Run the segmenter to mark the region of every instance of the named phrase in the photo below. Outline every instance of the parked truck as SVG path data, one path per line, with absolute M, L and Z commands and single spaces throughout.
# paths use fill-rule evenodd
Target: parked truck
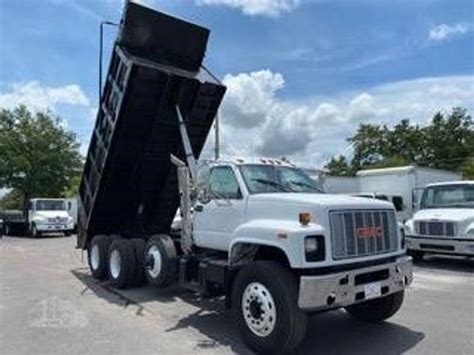
M 400 167 L 362 170 L 356 173 L 359 183 L 359 191 L 366 192 L 372 192 L 394 196 L 396 196 L 394 203 L 398 206 L 397 210 L 400 221 L 404 222 L 412 217 L 418 206 L 419 197 L 419 193 L 427 184 L 439 182 L 461 180 L 462 177 L 460 173 L 444 170 L 421 167 L 413 165 Z
M 474 181 L 456 181 L 434 184 L 429 184 L 423 191 L 419 209 L 410 220 L 406 221 L 406 239 L 408 250 L 415 261 L 421 261 L 425 253 L 455 255 L 474 256 Z
M 4 235 L 27 234 L 35 239 L 42 235 L 52 233 L 63 233 L 66 237 L 72 234 L 74 227 L 73 219 L 68 215 L 67 208 L 67 204 L 65 199 L 39 198 L 29 199 L 27 206 L 24 210 L 14 210 L 4 211 L 0 213 L 0 217 L 3 221 Z
M 395 314 L 401 308 L 405 289 L 412 281 L 411 258 L 407 257 L 402 236 L 397 226 L 393 205 L 383 201 L 324 194 L 303 171 L 283 161 L 272 159 L 241 159 L 219 160 L 199 165 L 197 161 L 226 89 L 202 64 L 209 33 L 207 29 L 166 15 L 134 3 L 127 3 L 115 44 L 80 188 L 78 248 L 87 250 L 89 266 L 93 277 L 108 280 L 117 288 L 138 287 L 146 281 L 161 288 L 176 283 L 205 297 L 225 297 L 226 307 L 233 308 L 244 343 L 258 353 L 283 353 L 296 348 L 305 335 L 308 313 L 344 308 L 357 319 L 379 323 Z M 181 217 L 180 228 L 171 228 L 178 206 Z
M 362 170 L 358 171 L 355 177 L 335 177 L 329 176 L 325 178 L 324 185 L 324 191 L 331 193 L 356 195 L 369 197 L 386 196 L 395 204 L 398 220 L 403 223 L 411 217 L 416 210 L 421 192 L 426 185 L 430 183 L 461 180 L 462 177 L 460 173 L 444 170 L 421 167 L 413 165 L 399 167 L 371 169 Z

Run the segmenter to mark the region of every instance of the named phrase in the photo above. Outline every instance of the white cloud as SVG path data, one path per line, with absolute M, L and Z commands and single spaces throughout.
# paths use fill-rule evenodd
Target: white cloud
M 433 41 L 443 41 L 453 37 L 459 36 L 465 34 L 471 30 L 472 30 L 472 25 L 465 23 L 457 23 L 452 25 L 442 24 L 436 26 L 430 29 L 429 35 L 429 39 Z
M 16 83 L 9 86 L 9 91 L 4 92 L 0 92 L 0 107 L 7 109 L 11 109 L 21 104 L 26 106 L 35 111 L 56 110 L 57 106 L 62 104 L 66 104 L 78 106 L 89 106 L 89 100 L 82 90 L 79 85 L 70 85 L 55 87 L 42 86 L 38 81 L 29 81 L 31 82 Z
M 274 74 L 269 69 L 250 73 L 243 73 L 236 75 L 229 74 L 224 77 L 223 82 L 227 87 L 228 91 L 225 97 L 223 113 L 228 119 L 228 124 L 237 127 L 245 127 L 249 128 L 261 125 L 265 121 L 265 117 L 275 104 L 275 94 L 284 87 L 284 80 L 282 75 L 278 73 Z
M 322 103 L 317 107 L 315 112 L 314 113 L 314 117 L 317 123 L 318 122 L 323 123 L 328 121 L 335 122 L 339 119 L 341 119 L 342 115 L 338 107 L 332 104 L 328 103 Z
M 226 76 L 225 82 L 228 86 L 228 91 L 221 109 L 221 118 L 223 153 L 243 155 L 286 156 L 305 165 L 321 166 L 334 154 L 350 154 L 350 148 L 345 139 L 354 133 L 359 123 L 374 123 L 392 125 L 405 118 L 409 118 L 415 123 L 426 124 L 437 111 L 447 111 L 456 106 L 466 107 L 472 114 L 474 110 L 474 76 L 454 76 L 423 78 L 389 83 L 358 91 L 343 92 L 329 97 L 311 97 L 295 99 L 284 99 L 279 96 L 280 91 L 284 90 L 284 77 L 280 74 L 265 70 L 263 71 Z M 208 151 L 213 147 L 207 146 Z
M 383 116 L 388 114 L 388 110 L 381 107 L 378 107 L 373 96 L 365 92 L 353 98 L 350 102 L 348 106 L 347 113 L 347 121 L 354 121 L 369 120 L 378 117 Z
M 232 8 L 239 9 L 245 14 L 251 16 L 256 16 L 258 15 L 270 17 L 277 17 L 286 12 L 290 12 L 300 5 L 300 0 L 196 0 L 197 5 L 216 5 L 227 6 Z

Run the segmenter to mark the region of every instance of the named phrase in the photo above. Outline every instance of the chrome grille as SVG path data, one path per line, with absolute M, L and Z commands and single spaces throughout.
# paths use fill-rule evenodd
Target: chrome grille
M 396 218 L 393 210 L 341 210 L 341 211 L 330 211 L 330 221 L 333 256 L 334 259 L 346 259 L 379 254 L 388 253 L 396 250 L 398 246 L 398 238 Z
M 51 217 L 46 220 L 50 223 L 65 223 L 69 220 L 68 219 L 67 217 L 55 217 L 51 218 Z
M 417 221 L 416 224 L 416 229 L 419 235 L 442 236 L 456 236 L 456 227 L 454 222 L 432 221 Z

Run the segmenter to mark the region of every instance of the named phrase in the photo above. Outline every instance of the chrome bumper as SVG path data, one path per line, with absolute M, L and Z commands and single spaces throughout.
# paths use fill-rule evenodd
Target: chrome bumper
M 302 276 L 300 279 L 300 287 L 298 304 L 301 309 L 309 311 L 313 311 L 343 307 L 366 300 L 365 291 L 365 285 L 375 282 L 380 283 L 382 297 L 402 290 L 411 283 L 413 279 L 412 270 L 412 261 L 411 257 L 403 256 L 392 263 L 368 267 L 328 275 L 318 276 Z
M 406 241 L 407 249 L 416 251 L 420 251 L 436 253 L 459 255 L 474 256 L 474 237 L 472 240 L 468 240 L 464 239 L 460 240 L 453 237 L 442 238 L 432 237 L 406 236 Z
M 60 224 L 37 224 L 36 227 L 38 232 L 51 232 L 51 233 L 55 232 L 72 231 L 74 228 L 74 224 L 62 223 Z

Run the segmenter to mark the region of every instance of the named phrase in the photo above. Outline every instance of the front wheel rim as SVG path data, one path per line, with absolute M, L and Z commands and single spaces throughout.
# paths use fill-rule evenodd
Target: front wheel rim
M 120 254 L 117 250 L 113 250 L 111 253 L 109 265 L 110 271 L 112 278 L 116 279 L 119 277 L 121 270 L 121 258 Z
M 263 284 L 256 282 L 251 282 L 245 289 L 242 296 L 242 313 L 247 326 L 254 334 L 260 337 L 265 337 L 272 333 L 276 324 L 276 311 L 274 299 L 268 289 Z

